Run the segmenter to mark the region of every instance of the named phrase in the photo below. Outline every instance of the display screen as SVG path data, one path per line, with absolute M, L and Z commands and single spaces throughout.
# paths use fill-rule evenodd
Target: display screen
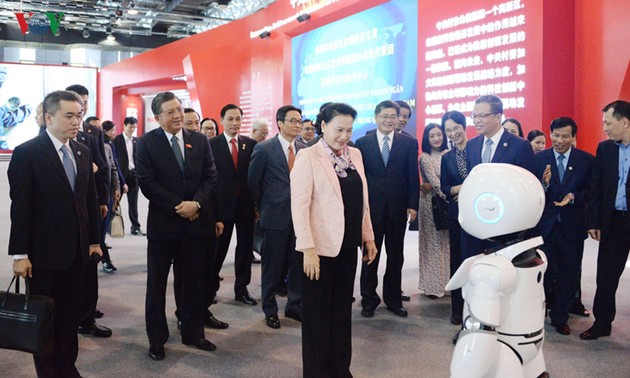
M 292 38 L 292 96 L 293 104 L 303 109 L 303 118 L 315 119 L 321 105 L 326 102 L 343 102 L 352 106 L 359 112 L 354 127 L 353 139 L 363 136 L 367 130 L 375 128 L 374 121 L 374 110 L 377 104 L 384 100 L 403 100 L 410 104 L 413 111 L 405 130 L 415 136 L 415 115 L 417 62 L 418 6 L 416 1 L 402 0 L 394 0 Z
M 39 129 L 35 120 L 37 107 L 43 100 L 48 93 L 58 90 L 63 90 L 67 87 L 74 84 L 81 84 L 89 90 L 88 116 L 96 113 L 96 96 L 97 70 L 93 68 L 87 68 L 67 66 L 58 66 L 0 63 L 0 118 L 2 125 L 0 132 L 0 152 L 9 152 L 18 145 L 34 137 L 38 134 Z

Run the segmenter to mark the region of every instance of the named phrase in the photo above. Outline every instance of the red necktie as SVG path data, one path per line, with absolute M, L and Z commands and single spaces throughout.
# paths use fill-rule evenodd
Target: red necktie
M 289 145 L 288 150 L 289 150 L 288 155 L 288 166 L 290 173 L 294 165 L 295 160 L 295 156 L 292 145 Z
M 230 140 L 231 146 L 231 152 L 233 163 L 235 168 L 238 168 L 238 148 L 236 144 L 236 138 L 234 138 Z

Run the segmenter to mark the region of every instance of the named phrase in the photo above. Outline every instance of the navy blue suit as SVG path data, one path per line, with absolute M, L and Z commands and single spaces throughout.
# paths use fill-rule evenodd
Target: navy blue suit
M 612 141 L 608 140 L 600 143 L 597 149 L 591 180 L 588 211 L 588 229 L 601 229 L 601 236 L 598 253 L 597 274 L 597 288 L 594 301 L 593 311 L 595 319 L 594 326 L 604 331 L 610 331 L 616 312 L 615 296 L 620 277 L 624 270 L 630 247 L 630 218 L 627 211 L 623 212 L 615 208 L 618 180 L 620 175 L 619 168 L 619 151 L 622 147 Z M 630 198 L 630 188 L 626 180 L 625 193 L 625 199 Z
M 543 214 L 536 228 L 536 233 L 543 237 L 544 244 L 541 248 L 548 257 L 549 266 L 556 269 L 548 269 L 544 281 L 547 297 L 554 291 L 554 298 L 550 316 L 552 323 L 559 325 L 566 324 L 569 318 L 569 310 L 574 301 L 574 295 L 579 281 L 584 245 L 584 241 L 587 237 L 587 209 L 589 182 L 594 158 L 591 154 L 575 148 L 571 148 L 562 183 L 559 177 L 557 162 L 553 149 L 548 149 L 538 153 L 534 156 L 535 174 L 541 180 L 547 164 L 551 166 L 552 173 L 550 182 L 546 190 L 546 201 Z M 575 194 L 574 201 L 562 207 L 556 206 L 553 202 L 560 202 L 569 193 Z M 553 276 L 557 271 L 557 282 L 554 283 Z
M 377 137 L 376 131 L 356 140 L 356 147 L 361 151 L 367 180 L 371 219 L 375 236 L 375 244 L 379 251 L 373 264 L 363 263 L 361 273 L 361 284 L 362 306 L 367 309 L 375 309 L 380 302 L 380 298 L 376 292 L 378 281 L 377 275 L 381 249 L 384 238 L 388 256 L 386 272 L 383 281 L 383 300 L 387 306 L 396 309 L 402 307 L 401 296 L 401 272 L 404 261 L 404 236 L 406 228 L 407 214 L 407 209 L 417 210 L 419 206 L 419 192 L 418 143 L 416 139 L 396 133 L 389 134 L 393 137 L 388 165 L 384 165 Z
M 266 316 L 277 315 L 278 308 L 275 296 L 280 289 L 284 278 L 284 266 L 288 265 L 287 290 L 287 302 L 285 311 L 293 313 L 301 314 L 301 291 L 302 254 L 295 251 L 295 236 L 291 214 L 291 194 L 289 170 L 287 159 L 278 135 L 275 137 L 259 143 L 254 148 L 248 172 L 248 184 L 253 198 L 260 215 L 259 223 L 263 233 L 263 245 L 261 255 L 262 265 L 261 272 L 262 307 Z M 307 145 L 297 140 L 295 140 L 295 153 Z

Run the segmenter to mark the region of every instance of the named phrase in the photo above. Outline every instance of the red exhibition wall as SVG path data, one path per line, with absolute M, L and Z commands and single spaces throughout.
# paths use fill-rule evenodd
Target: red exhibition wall
M 462 70 L 481 70 L 475 86 L 503 85 L 501 98 L 510 98 L 506 114 L 522 120 L 526 132 L 537 127 L 547 132 L 551 119 L 561 116 L 573 116 L 579 125 L 578 146 L 594 153 L 598 142 L 605 138 L 601 130 L 601 109 L 606 103 L 621 98 L 629 101 L 630 89 L 630 36 L 627 17 L 630 12 L 630 2 L 623 0 L 603 0 L 596 2 L 585 0 L 481 0 L 466 2 L 451 0 L 440 1 L 418 0 L 418 124 L 437 117 L 439 107 L 461 109 L 469 116 L 469 103 L 475 98 L 469 90 L 463 98 L 435 101 L 435 91 L 444 89 L 434 84 L 452 83 L 458 76 L 442 77 L 464 71 L 439 72 L 447 63 Z M 300 2 L 280 0 L 248 17 L 198 35 L 189 37 L 102 69 L 99 78 L 99 116 L 121 121 L 128 114 L 129 96 L 155 93 L 164 90 L 186 88 L 190 93 L 193 106 L 205 116 L 219 119 L 219 108 L 228 103 L 240 104 L 245 111 L 244 134 L 251 120 L 261 117 L 273 119 L 277 108 L 291 101 L 291 37 L 383 3 L 388 0 L 312 0 Z M 452 24 L 437 24 L 470 13 L 469 24 L 458 28 L 488 27 L 489 22 L 507 22 L 505 30 L 479 37 L 488 43 L 490 36 L 502 36 L 501 44 L 477 53 L 459 52 L 462 43 L 475 42 L 460 34 L 458 42 L 439 43 L 446 53 L 441 59 L 437 53 L 427 54 L 428 50 L 437 50 L 436 39 L 431 40 L 431 49 L 427 48 L 429 38 L 452 31 Z M 310 20 L 301 24 L 294 18 L 305 10 L 312 15 Z M 474 12 L 482 9 L 489 11 L 485 20 L 474 20 Z M 270 27 L 270 38 L 262 39 L 256 36 Z M 503 77 L 508 84 L 495 82 L 495 74 Z M 432 78 L 432 88 L 427 87 L 427 80 Z M 418 136 L 424 130 L 418 125 Z M 140 107 L 138 111 L 151 111 Z

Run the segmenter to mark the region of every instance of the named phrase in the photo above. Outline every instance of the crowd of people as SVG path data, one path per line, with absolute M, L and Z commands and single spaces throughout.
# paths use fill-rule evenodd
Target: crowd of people
M 532 129 L 525 139 L 520 121 L 504 117 L 503 101 L 495 95 L 484 95 L 476 99 L 471 117 L 477 136 L 467 140 L 467 116 L 457 110 L 444 113 L 441 124 L 427 124 L 420 141 L 404 130 L 413 110 L 406 102 L 384 100 L 374 110 L 375 128 L 351 142 L 357 111 L 344 103 L 323 103 L 316 120 L 303 119 L 301 108 L 286 104 L 275 112 L 276 136 L 268 138 L 271 126 L 265 118 L 253 121 L 251 137 L 242 134 L 243 109 L 231 103 L 221 108 L 219 122 L 201 116 L 170 92 L 158 93 L 150 108 L 159 127 L 136 138 L 137 118 L 124 118 L 121 135 L 117 135 L 114 122 L 86 116 L 89 91 L 79 84 L 48 94 L 38 110 L 39 136 L 15 148 L 8 172 L 12 205 L 9 253 L 14 258 L 13 274 L 32 277 L 31 292 L 55 298 L 55 349 L 51 356 L 33 356 L 38 376 L 80 377 L 75 365 L 79 349 L 77 333 L 109 338 L 113 331 L 95 321 L 104 314 L 97 310 L 99 260 L 105 273 L 117 271 L 105 242 L 111 216 L 126 192 L 131 235 L 147 236 L 147 273 L 145 319 L 151 360 L 164 360 L 170 333 L 165 312 L 168 275 L 173 268 L 177 324 L 182 343 L 207 352 L 217 349 L 206 337 L 204 327 L 223 329 L 230 327 L 211 313 L 222 279 L 220 275 L 235 230 L 233 299 L 249 307 L 259 304 L 249 291 L 255 249 L 261 256 L 261 299 L 265 325 L 279 330 L 287 318 L 302 323 L 303 374 L 308 377 L 351 376 L 353 287 L 360 256 L 360 293 L 361 317 L 373 318 L 382 300 L 387 310 L 400 318 L 409 316 L 403 302 L 411 300 L 401 289 L 405 234 L 410 223 L 418 222 L 418 292 L 432 299 L 451 295 L 451 324 L 462 325 L 464 302 L 461 291 L 445 292 L 446 284 L 465 258 L 493 249 L 497 242 L 475 239 L 459 226 L 457 199 L 462 184 L 475 165 L 491 162 L 513 164 L 529 170 L 539 179 L 546 194 L 546 206 L 539 224 L 526 235 L 542 235 L 549 266 L 544 281 L 551 324 L 560 334 L 570 335 L 569 313 L 590 316 L 581 302 L 580 283 L 582 253 L 587 235 L 600 242 L 593 326 L 579 336 L 591 340 L 610 335 L 615 313 L 615 294 L 630 248 L 630 224 L 626 200 L 630 137 L 630 103 L 618 100 L 604 107 L 604 130 L 610 138 L 599 145 L 596 156 L 576 148 L 577 123 L 567 116 L 552 120 L 549 130 L 552 148 L 546 149 L 546 133 Z M 146 232 L 142 229 L 138 214 L 139 189 L 149 202 Z M 379 296 L 378 265 L 384 245 L 387 260 Z M 277 295 L 287 297 L 281 322 Z M 49 225 L 62 214 L 66 222 Z M 260 236 L 261 246 L 255 247 L 255 236 Z

